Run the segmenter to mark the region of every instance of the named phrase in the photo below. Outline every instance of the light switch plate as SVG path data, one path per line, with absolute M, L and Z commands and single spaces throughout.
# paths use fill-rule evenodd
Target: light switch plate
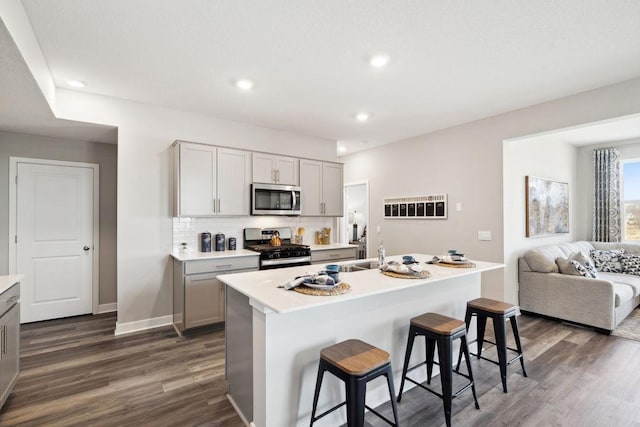
M 460 212 L 461 210 L 462 212 L 462 204 L 461 202 L 457 202 L 456 205 L 456 211 Z
M 478 240 L 483 241 L 491 241 L 492 239 L 491 235 L 491 231 L 478 231 Z

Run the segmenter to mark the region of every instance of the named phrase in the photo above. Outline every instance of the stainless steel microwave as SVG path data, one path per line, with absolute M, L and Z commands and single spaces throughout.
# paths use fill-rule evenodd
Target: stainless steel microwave
M 251 186 L 251 215 L 278 215 L 299 216 L 301 212 L 300 187 L 296 186 L 275 184 L 253 183 Z

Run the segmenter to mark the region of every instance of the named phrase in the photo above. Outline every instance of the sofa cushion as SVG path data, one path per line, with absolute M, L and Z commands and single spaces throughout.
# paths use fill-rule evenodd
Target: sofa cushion
M 590 251 L 590 255 L 594 262 L 597 270 L 603 272 L 622 273 L 622 267 L 620 259 L 620 256 L 624 253 L 624 249 L 620 249 L 602 250 L 595 249 Z
M 640 276 L 640 254 L 622 254 L 620 257 L 621 264 L 623 273 L 633 275 Z
M 522 257 L 532 271 L 544 273 L 555 273 L 560 272 L 555 261 L 558 257 L 567 258 L 573 253 L 579 252 L 587 256 L 590 252 L 594 248 L 590 242 L 582 241 L 577 242 L 544 246 L 528 250 Z
M 590 257 L 585 255 L 581 252 L 577 252 L 570 255 L 569 258 L 571 260 L 575 260 L 586 269 L 590 277 L 594 278 L 598 278 L 598 272 L 593 262 Z
M 577 261 L 572 259 L 568 259 L 561 257 L 556 258 L 556 263 L 561 274 L 575 275 L 584 277 L 593 278 L 591 274 L 586 268 L 585 266 L 581 264 Z
M 634 297 L 640 295 L 640 277 L 626 274 L 616 273 L 609 273 L 601 272 L 599 275 L 599 279 L 611 281 L 612 283 L 623 284 L 628 286 L 632 288 Z

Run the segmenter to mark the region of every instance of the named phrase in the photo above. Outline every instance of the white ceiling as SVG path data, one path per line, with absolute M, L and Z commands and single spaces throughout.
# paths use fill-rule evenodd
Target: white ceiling
M 391 142 L 640 76 L 640 1 L 568 0 L 554 2 L 538 0 L 397 1 L 381 0 L 135 0 L 22 0 L 54 80 L 59 87 L 66 87 L 68 78 L 87 81 L 84 91 L 235 120 L 339 141 L 351 151 Z M 367 65 L 370 55 L 384 51 L 392 58 L 386 69 L 376 70 Z M 256 87 L 249 93 L 240 93 L 231 83 L 241 77 L 255 79 Z M 370 121 L 358 124 L 353 118 L 358 111 L 370 112 Z

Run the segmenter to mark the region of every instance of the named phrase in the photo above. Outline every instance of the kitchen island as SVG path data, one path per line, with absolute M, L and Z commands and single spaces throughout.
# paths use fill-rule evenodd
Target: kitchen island
M 501 268 L 503 264 L 475 261 L 475 268 L 454 268 L 423 264 L 432 276 L 425 279 L 391 278 L 376 269 L 340 273 L 340 279 L 351 286 L 351 292 L 335 296 L 313 296 L 285 290 L 279 286 L 308 271 L 318 271 L 322 266 L 306 266 L 218 276 L 226 286 L 226 372 L 229 385 L 229 398 L 245 422 L 260 427 L 309 425 L 320 350 L 345 339 L 357 338 L 388 351 L 391 356 L 395 384 L 399 384 L 410 318 L 429 311 L 463 319 L 467 301 L 481 296 L 481 272 Z M 319 413 L 344 400 L 344 384 L 331 375 L 326 373 L 318 406 Z M 368 383 L 367 404 L 374 407 L 389 399 L 385 381 Z M 339 410 L 319 421 L 318 426 L 346 424 L 345 410 Z M 424 348 L 419 345 L 414 348 L 412 363 L 425 359 Z M 432 255 L 412 254 L 415 259 L 423 262 L 431 259 Z M 426 380 L 426 373 L 416 369 L 413 376 L 419 380 Z M 402 256 L 388 258 L 400 262 Z

